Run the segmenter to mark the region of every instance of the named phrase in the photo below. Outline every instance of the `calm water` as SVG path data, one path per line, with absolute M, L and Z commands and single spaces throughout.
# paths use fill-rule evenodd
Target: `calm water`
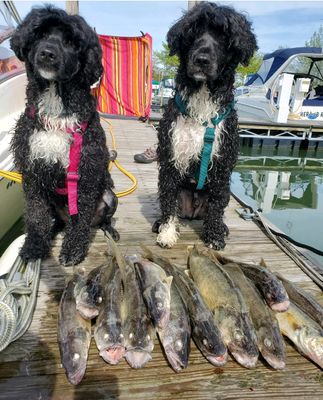
M 300 242 L 308 244 L 323 251 L 323 150 L 313 151 L 315 150 L 302 151 L 298 149 L 280 148 L 274 151 L 272 147 L 251 147 L 242 146 L 238 163 L 232 176 L 231 191 L 253 208 L 262 210 L 264 215 L 286 234 Z M 323 258 L 312 254 L 322 265 Z

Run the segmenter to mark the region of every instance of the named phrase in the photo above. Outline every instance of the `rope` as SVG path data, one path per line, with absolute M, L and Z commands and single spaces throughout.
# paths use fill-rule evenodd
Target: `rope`
M 123 197 L 128 195 L 135 191 L 138 185 L 136 177 L 133 175 L 123 167 L 120 164 L 117 160 L 109 161 L 108 168 L 110 172 L 114 164 L 120 172 L 127 176 L 132 183 L 131 187 L 125 190 L 116 193 L 116 197 Z M 19 172 L 11 171 L 0 170 L 0 176 L 7 179 L 18 183 L 22 183 L 22 176 Z M 112 149 L 116 151 L 116 142 L 115 137 L 113 131 L 112 124 L 105 118 L 99 117 L 108 124 L 108 129 L 111 137 L 112 143 Z
M 277 229 L 264 217 L 260 211 L 254 211 L 252 207 L 248 205 L 241 199 L 231 192 L 231 195 L 241 204 L 250 211 L 245 213 L 249 216 L 247 219 L 251 219 L 263 227 L 267 236 L 291 258 L 300 268 L 308 276 L 323 290 L 323 276 L 315 270 L 315 265 L 300 251 L 296 247 L 304 248 L 313 252 L 319 255 L 323 255 L 321 251 L 311 246 L 298 242 Z
M 18 256 L 5 279 L 0 279 L 0 351 L 6 348 L 9 344 L 22 336 L 26 331 L 30 325 L 33 315 L 36 302 L 40 278 L 40 271 L 41 259 L 34 262 L 29 262 L 25 264 L 22 259 Z

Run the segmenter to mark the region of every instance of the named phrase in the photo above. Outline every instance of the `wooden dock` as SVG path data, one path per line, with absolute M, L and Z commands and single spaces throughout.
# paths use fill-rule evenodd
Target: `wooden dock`
M 178 375 L 168 366 L 157 340 L 152 359 L 144 369 L 132 370 L 124 360 L 114 367 L 107 364 L 100 358 L 93 339 L 91 346 L 86 374 L 81 384 L 75 387 L 69 384 L 61 366 L 57 340 L 57 307 L 66 281 L 73 271 L 72 267 L 65 268 L 59 265 L 58 258 L 61 242 L 59 237 L 53 244 L 53 256 L 43 262 L 38 301 L 32 324 L 28 332 L 0 354 L 0 400 L 30 400 L 42 399 L 65 400 L 130 399 L 192 399 L 196 400 L 237 399 L 323 399 L 323 373 L 315 364 L 298 354 L 291 344 L 287 343 L 287 365 L 285 371 L 274 371 L 264 361 L 259 360 L 256 369 L 247 370 L 231 359 L 223 368 L 217 368 L 208 363 L 193 345 L 188 368 Z M 120 246 L 124 253 L 130 254 L 138 251 L 141 242 L 185 267 L 186 259 L 186 246 L 197 241 L 201 223 L 189 223 L 181 227 L 181 236 L 177 245 L 171 250 L 163 250 L 155 245 L 155 234 L 151 234 L 151 225 L 158 214 L 157 191 L 157 164 L 135 164 L 132 156 L 156 142 L 156 134 L 151 127 L 137 121 L 121 120 L 111 120 L 116 138 L 119 162 L 138 178 L 138 189 L 129 196 L 120 198 L 115 224 L 121 235 Z M 232 199 L 225 213 L 226 222 L 231 232 L 225 250 L 227 255 L 240 257 L 244 260 L 258 261 L 262 256 L 274 272 L 278 271 L 286 277 L 307 289 L 323 304 L 323 294 L 310 280 L 276 245 L 271 242 L 253 222 L 240 219 L 235 211 L 239 205 Z M 102 232 L 96 232 L 87 258 L 81 265 L 90 270 L 104 262 L 106 245 Z M 128 179 L 113 167 L 112 172 L 117 191 L 124 190 L 131 184 Z

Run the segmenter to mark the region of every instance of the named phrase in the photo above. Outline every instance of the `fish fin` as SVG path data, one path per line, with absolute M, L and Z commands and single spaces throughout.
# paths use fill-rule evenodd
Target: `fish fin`
M 268 268 L 268 267 L 264 259 L 265 258 L 261 258 L 260 262 L 260 266 L 265 267 L 263 268 Z
M 148 249 L 148 247 L 142 244 L 140 244 L 140 246 L 143 252 L 144 257 L 150 259 L 148 260 L 152 260 L 152 253 L 150 249 Z
M 113 256 L 117 259 L 116 260 L 121 272 L 123 282 L 127 281 L 126 280 L 126 265 L 125 260 L 119 249 L 111 235 L 106 231 L 105 230 L 104 234 L 107 238 L 108 245 L 109 247 L 112 251 Z
M 173 280 L 173 276 L 170 275 L 166 277 L 165 279 L 166 285 L 167 283 L 170 287 Z
M 188 277 L 192 278 L 192 277 L 191 273 L 189 269 L 185 269 L 187 270 L 184 270 L 184 272 Z
M 194 247 L 193 245 L 189 245 L 188 247 L 187 245 L 187 252 L 189 255 L 192 251 Z

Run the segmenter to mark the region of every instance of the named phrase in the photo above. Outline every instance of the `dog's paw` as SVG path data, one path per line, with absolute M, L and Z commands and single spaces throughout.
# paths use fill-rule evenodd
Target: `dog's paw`
M 64 266 L 70 266 L 79 264 L 80 262 L 84 260 L 85 256 L 85 254 L 79 254 L 67 253 L 63 251 L 60 252 L 59 259 L 60 263 Z
M 206 246 L 215 250 L 223 250 L 226 245 L 224 238 L 225 233 L 226 235 L 226 229 L 225 232 L 221 235 L 216 235 L 205 232 L 202 235 L 202 239 Z
M 209 241 L 205 242 L 205 245 L 210 248 L 216 250 L 223 250 L 225 248 L 226 244 L 224 240 L 211 240 L 213 241 Z
M 46 258 L 49 254 L 50 250 L 50 246 L 44 241 L 38 238 L 33 238 L 35 239 L 29 238 L 28 235 L 19 253 L 20 257 L 26 262 L 30 261 L 34 261 L 38 259 L 42 259 Z
M 167 248 L 171 248 L 177 242 L 179 235 L 179 231 L 177 226 L 176 225 L 175 218 L 171 218 L 168 223 L 162 224 L 159 227 L 159 233 L 156 240 L 157 244 L 162 247 Z

